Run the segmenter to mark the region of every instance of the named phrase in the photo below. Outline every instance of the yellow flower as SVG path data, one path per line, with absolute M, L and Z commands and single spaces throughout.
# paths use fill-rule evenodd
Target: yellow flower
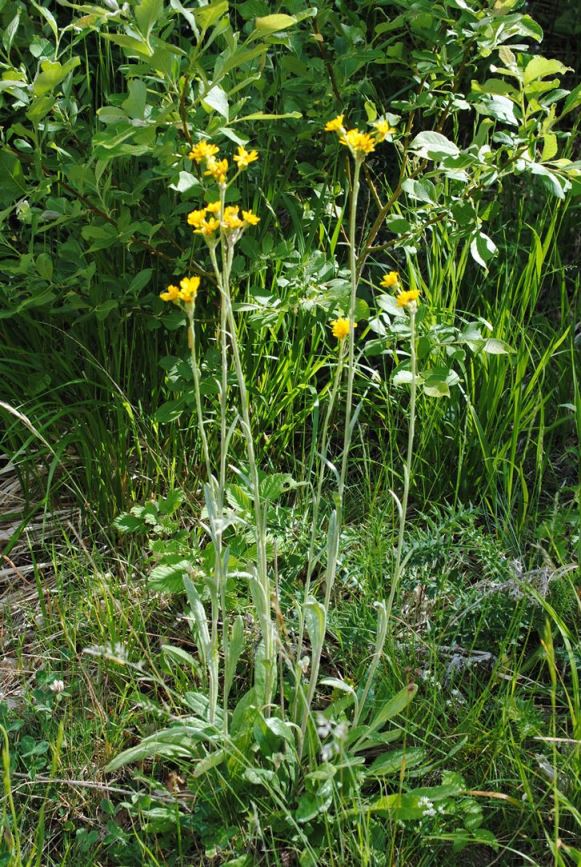
M 218 200 L 207 204 L 205 209 L 207 213 L 215 214 L 219 214 L 221 207 L 221 202 Z
M 188 214 L 187 219 L 188 224 L 196 228 L 200 228 L 204 222 L 205 217 L 207 209 L 203 209 L 199 210 L 194 210 Z
M 183 278 L 180 282 L 180 289 L 179 296 L 181 300 L 187 303 L 191 303 L 195 301 L 200 283 L 200 277 L 196 276 L 190 277 Z
M 206 237 L 211 237 L 216 231 L 220 227 L 220 223 L 218 219 L 212 217 L 212 218 L 202 220 L 201 224 L 194 230 L 194 234 L 200 234 Z
M 255 226 L 260 222 L 260 218 L 256 215 L 250 210 L 243 210 L 242 213 L 244 221 L 247 225 Z
M 204 173 L 205 176 L 210 176 L 220 185 L 224 185 L 226 182 L 228 167 L 228 159 L 217 160 L 212 156 L 207 159 L 207 169 Z
M 344 317 L 340 317 L 331 322 L 333 336 L 342 341 L 349 333 L 351 329 L 351 325 L 348 319 Z M 353 323 L 353 328 L 357 328 L 357 323 Z
M 341 114 L 326 123 L 324 130 L 328 132 L 339 132 L 343 130 L 344 114 Z
M 248 151 L 242 146 L 238 146 L 238 153 L 233 158 L 236 163 L 237 163 L 239 170 L 246 169 L 250 164 L 258 159 L 258 152 L 255 150 Z
M 380 283 L 381 286 L 385 288 L 390 288 L 400 283 L 399 273 L 395 271 L 391 271 L 383 277 Z
M 221 224 L 224 228 L 232 230 L 238 229 L 244 227 L 244 222 L 239 216 L 239 206 L 229 206 L 225 208 Z
M 178 287 L 172 284 L 168 286 L 166 291 L 162 292 L 159 297 L 166 302 L 171 302 L 178 303 L 180 296 L 180 291 Z
M 375 142 L 372 136 L 366 133 L 362 133 L 356 128 L 345 132 L 340 140 L 341 144 L 349 147 L 355 156 L 362 157 L 374 151 L 375 146 Z
M 396 296 L 397 306 L 404 308 L 411 304 L 416 302 L 420 295 L 420 290 L 415 289 L 415 290 L 402 291 Z
M 202 140 L 193 146 L 189 154 L 189 158 L 199 164 L 205 159 L 214 158 L 219 152 L 219 148 L 205 140 Z
M 387 120 L 383 119 L 377 121 L 373 124 L 375 131 L 375 138 L 376 142 L 383 142 L 387 136 L 394 134 L 397 130 L 393 127 L 391 127 Z

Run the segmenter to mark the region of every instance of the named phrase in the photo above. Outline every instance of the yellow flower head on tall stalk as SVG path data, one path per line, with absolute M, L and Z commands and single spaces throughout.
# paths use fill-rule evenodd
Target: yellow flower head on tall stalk
M 387 120 L 383 119 L 376 121 L 373 125 L 375 132 L 375 139 L 377 143 L 383 142 L 388 136 L 393 135 L 396 131 L 395 127 L 391 127 Z
M 247 151 L 243 146 L 239 146 L 237 154 L 232 158 L 237 165 L 239 170 L 244 170 L 254 161 L 258 160 L 258 152 L 255 150 Z
M 192 303 L 195 301 L 200 283 L 200 277 L 196 276 L 192 277 L 183 278 L 180 282 L 180 288 L 179 295 L 180 299 L 186 303 Z
M 348 318 L 340 317 L 331 322 L 332 333 L 334 337 L 341 341 L 348 335 L 351 329 L 351 324 Z M 353 323 L 353 328 L 357 328 L 357 323 Z
M 370 153 L 374 151 L 375 147 L 375 140 L 369 133 L 362 133 L 359 129 L 355 128 L 345 132 L 340 139 L 340 143 L 349 148 L 356 158 L 363 158 Z
M 399 285 L 400 281 L 399 273 L 396 271 L 391 271 L 383 277 L 380 283 L 381 286 L 385 288 L 391 288 L 395 286 Z
M 211 218 L 202 220 L 199 226 L 194 230 L 194 234 L 199 234 L 207 238 L 209 238 L 213 236 L 215 232 L 219 229 L 220 225 L 220 221 L 212 216 Z
M 207 159 L 207 168 L 203 175 L 210 176 L 220 185 L 225 185 L 227 179 L 228 163 L 228 159 L 217 160 L 212 156 Z
M 229 206 L 224 209 L 221 224 L 224 229 L 235 230 L 244 227 L 244 221 L 239 216 L 239 206 Z
M 420 290 L 415 289 L 413 290 L 403 291 L 399 293 L 396 297 L 396 301 L 398 306 L 404 308 L 416 303 L 420 295 Z
M 220 200 L 216 200 L 216 201 L 208 203 L 205 208 L 205 212 L 215 215 L 219 213 L 221 209 L 221 204 Z
M 204 223 L 207 210 L 206 208 L 202 209 L 193 211 L 188 214 L 187 219 L 188 224 L 192 226 L 196 229 L 199 229 Z
M 327 122 L 324 128 L 326 132 L 344 132 L 344 114 L 342 114 L 337 116 L 333 119 Z
M 260 222 L 260 218 L 250 210 L 243 210 L 242 214 L 245 224 L 251 226 L 255 226 Z
M 177 304 L 180 299 L 180 289 L 176 286 L 172 284 L 167 287 L 166 291 L 160 293 L 160 298 L 165 302 L 172 302 Z
M 193 146 L 189 154 L 189 158 L 199 164 L 208 159 L 213 158 L 219 153 L 219 148 L 205 140 L 202 140 Z

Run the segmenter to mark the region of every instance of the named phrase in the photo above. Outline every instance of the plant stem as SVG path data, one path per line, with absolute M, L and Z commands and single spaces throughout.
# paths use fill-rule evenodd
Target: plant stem
M 410 388 L 410 403 L 409 407 L 410 415 L 408 430 L 408 436 L 406 460 L 404 467 L 404 487 L 399 516 L 399 531 L 395 565 L 387 606 L 387 617 L 390 622 L 395 595 L 400 582 L 403 547 L 408 504 L 412 465 L 416 415 L 417 373 L 417 353 L 415 327 L 415 319 L 416 313 L 415 304 L 411 304 L 409 309 L 410 315 L 410 357 L 412 378 Z

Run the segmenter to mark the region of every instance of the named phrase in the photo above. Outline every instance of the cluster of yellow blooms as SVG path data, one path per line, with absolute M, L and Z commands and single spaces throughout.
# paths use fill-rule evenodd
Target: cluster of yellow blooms
M 194 228 L 194 234 L 199 234 L 209 239 L 213 237 L 217 230 L 221 228 L 228 232 L 240 231 L 249 226 L 256 226 L 261 219 L 250 210 L 242 210 L 241 218 L 239 206 L 225 206 L 222 214 L 221 202 L 218 200 L 207 204 L 203 209 L 195 210 L 189 213 L 187 219 L 188 224 Z
M 391 271 L 383 277 L 380 283 L 381 286 L 385 288 L 390 288 L 397 287 L 399 290 L 396 300 L 398 306 L 403 308 L 407 307 L 413 303 L 417 302 L 420 295 L 420 290 L 415 289 L 404 291 L 401 287 L 399 273 L 395 271 Z
M 420 295 L 420 290 L 415 289 L 404 291 L 401 286 L 399 273 L 395 271 L 391 271 L 382 278 L 380 285 L 384 288 L 396 288 L 399 290 L 396 298 L 397 305 L 402 308 L 406 308 L 414 305 L 413 309 L 415 312 L 416 303 Z M 357 323 L 351 324 L 348 318 L 340 317 L 330 322 L 333 336 L 340 341 L 347 337 L 351 330 L 357 327 Z
M 376 144 L 383 142 L 387 137 L 392 135 L 396 132 L 395 128 L 391 127 L 387 120 L 383 119 L 377 121 L 373 124 L 374 130 L 374 134 L 362 132 L 357 128 L 347 130 L 344 125 L 344 115 L 340 114 L 325 125 L 325 131 L 330 132 L 336 132 L 339 136 L 339 140 L 341 144 L 349 148 L 353 156 L 357 159 L 364 159 L 366 155 L 373 152 Z
M 219 186 L 225 186 L 227 182 L 227 175 L 229 166 L 227 158 L 218 159 L 219 149 L 216 145 L 212 144 L 205 139 L 193 145 L 188 157 L 199 165 L 205 162 L 205 168 L 204 175 L 213 178 Z M 254 150 L 249 151 L 243 146 L 239 146 L 237 152 L 234 156 L 233 159 L 237 166 L 239 171 L 246 169 L 250 164 L 258 159 L 258 153 Z
M 187 304 L 193 304 L 196 299 L 198 290 L 200 283 L 200 277 L 195 276 L 183 278 L 180 282 L 180 286 L 169 285 L 165 292 L 160 293 L 160 297 L 163 301 L 170 302 L 177 304 L 181 301 Z
M 200 165 L 205 164 L 204 175 L 213 178 L 222 189 L 221 199 L 209 202 L 203 208 L 191 211 L 187 217 L 188 224 L 193 227 L 194 233 L 202 235 L 212 247 L 217 243 L 216 234 L 220 229 L 233 244 L 247 227 L 257 225 L 261 219 L 250 210 L 242 210 L 241 215 L 239 206 L 222 206 L 227 184 L 228 160 L 218 158 L 220 148 L 204 139 L 193 145 L 189 155 L 190 159 Z M 170 284 L 165 291 L 160 293 L 160 298 L 166 302 L 191 304 L 195 302 L 200 282 L 199 276 L 181 279 L 179 287 Z M 243 146 L 239 146 L 233 158 L 240 172 L 244 170 L 259 158 L 256 150 L 247 151 Z

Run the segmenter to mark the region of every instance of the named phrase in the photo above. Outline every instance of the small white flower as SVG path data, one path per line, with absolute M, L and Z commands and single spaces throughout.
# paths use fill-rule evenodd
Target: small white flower
M 65 688 L 64 680 L 55 680 L 50 684 L 49 688 L 52 692 L 57 694 L 63 692 Z

